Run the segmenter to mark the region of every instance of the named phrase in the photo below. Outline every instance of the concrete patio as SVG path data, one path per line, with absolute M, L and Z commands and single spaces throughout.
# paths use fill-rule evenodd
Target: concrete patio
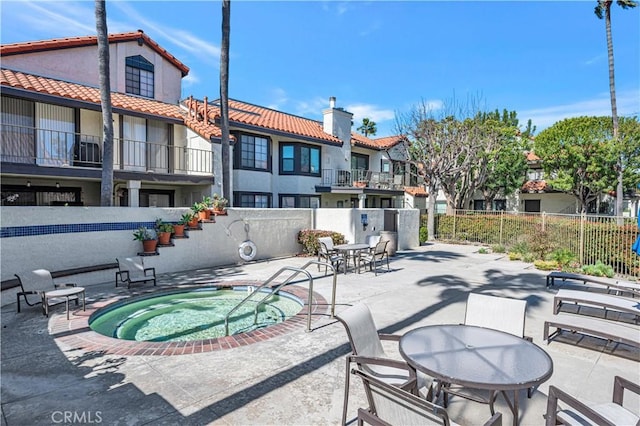
M 311 333 L 301 327 L 263 341 L 231 349 L 172 356 L 112 355 L 98 349 L 74 348 L 60 342 L 65 333 L 49 334 L 50 324 L 64 314 L 64 306 L 53 307 L 53 318 L 46 319 L 38 308 L 27 308 L 17 315 L 14 303 L 2 308 L 1 375 L 2 425 L 40 425 L 77 423 L 179 425 L 338 425 L 341 419 L 344 381 L 344 358 L 349 349 L 345 328 L 327 314 L 313 316 Z M 379 329 L 387 333 L 402 333 L 420 325 L 463 322 L 467 293 L 474 292 L 524 299 L 528 302 L 525 334 L 547 351 L 554 361 L 554 374 L 527 399 L 524 390 L 520 396 L 520 425 L 543 425 L 548 386 L 553 384 L 580 398 L 602 403 L 611 399 L 614 375 L 620 375 L 636 382 L 640 381 L 640 351 L 588 337 L 563 336 L 547 344 L 542 339 L 544 320 L 552 314 L 553 289 L 545 288 L 545 274 L 526 263 L 509 261 L 505 254 L 478 254 L 478 247 L 437 243 L 398 253 L 391 260 L 391 272 L 339 275 L 336 312 L 362 300 L 369 305 Z M 211 280 L 264 280 L 284 266 L 301 266 L 310 258 L 296 257 L 230 267 L 161 275 L 158 287 Z M 488 406 L 453 397 L 448 411 L 454 421 L 467 425 L 480 424 L 489 417 Z M 87 287 L 87 304 L 132 292 L 109 283 Z M 329 302 L 331 298 L 332 280 L 311 268 L 314 275 L 314 291 Z M 349 414 L 353 418 L 358 407 L 366 405 L 361 385 L 353 381 Z M 513 417 L 500 396 L 496 408 L 503 413 L 503 424 L 511 424 Z M 625 396 L 625 404 L 640 413 L 640 400 Z

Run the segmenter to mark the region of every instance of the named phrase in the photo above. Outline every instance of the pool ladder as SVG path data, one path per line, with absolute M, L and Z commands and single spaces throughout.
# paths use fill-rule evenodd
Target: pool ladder
M 333 265 L 315 260 L 311 260 L 300 268 L 286 266 L 280 269 L 259 286 L 254 289 L 227 314 L 224 320 L 225 328 L 225 336 L 229 336 L 229 319 L 232 314 L 255 295 L 262 294 L 261 290 L 285 272 L 293 272 L 285 281 L 272 288 L 256 305 L 254 309 L 254 325 L 257 324 L 258 310 L 261 305 L 270 297 L 277 292 L 283 287 L 289 284 L 294 278 L 300 274 L 304 274 L 309 284 L 307 323 L 307 332 L 311 331 L 311 322 L 313 295 L 313 278 L 310 273 L 306 270 L 311 264 L 317 264 L 319 268 L 322 266 L 330 268 L 333 272 L 333 281 L 331 311 L 331 316 L 333 319 L 335 312 L 335 297 L 337 282 L 337 272 Z

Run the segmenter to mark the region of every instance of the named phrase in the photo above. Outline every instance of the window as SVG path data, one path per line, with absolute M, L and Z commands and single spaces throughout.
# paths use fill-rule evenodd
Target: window
M 143 57 L 139 55 L 135 56 L 129 57 L 126 58 L 126 93 L 143 96 L 143 97 L 152 98 L 154 97 L 154 65 Z
M 250 193 L 236 192 L 234 195 L 234 206 L 238 207 L 261 208 L 271 208 L 271 193 Z
M 525 212 L 540 212 L 540 200 L 525 200 Z
M 35 156 L 35 102 L 8 97 L 4 95 L 0 98 L 1 102 L 0 117 L 1 121 L 2 147 L 0 158 L 3 162 L 24 163 L 33 163 Z
M 320 156 L 321 152 L 319 147 L 304 144 L 282 143 L 280 146 L 280 174 L 301 175 L 320 176 Z
M 320 208 L 320 197 L 315 195 L 280 195 L 280 202 L 279 204 L 281 208 Z
M 485 204 L 484 200 L 473 200 L 473 210 L 478 211 L 486 210 L 485 209 Z
M 351 166 L 352 170 L 368 170 L 369 168 L 368 160 L 369 160 L 368 156 L 365 155 L 352 153 L 351 160 Z
M 242 134 L 237 138 L 240 142 L 240 149 L 235 152 L 239 152 L 239 158 L 236 158 L 236 163 L 237 167 L 243 169 L 266 170 L 270 170 L 269 159 L 270 155 L 269 146 L 269 139 L 262 137 Z
M 505 211 L 506 209 L 506 200 L 502 199 L 497 199 L 493 201 L 494 205 L 494 210 L 497 211 Z

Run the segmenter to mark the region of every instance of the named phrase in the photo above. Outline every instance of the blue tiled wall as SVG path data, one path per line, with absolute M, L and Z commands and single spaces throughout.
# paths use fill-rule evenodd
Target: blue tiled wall
M 31 236 L 38 236 L 52 234 L 91 232 L 119 231 L 126 230 L 134 230 L 140 227 L 154 228 L 156 222 L 112 222 L 108 223 L 84 223 L 74 224 L 52 225 L 19 226 L 11 227 L 4 227 L 0 228 L 0 238 L 5 238 Z

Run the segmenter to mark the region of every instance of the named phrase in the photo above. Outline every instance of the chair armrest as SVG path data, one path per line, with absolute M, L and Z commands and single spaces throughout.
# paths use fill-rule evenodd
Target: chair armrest
M 578 413 L 599 425 L 612 426 L 616 426 L 588 406 L 574 397 L 556 387 L 551 385 L 548 392 L 547 410 L 545 415 L 546 421 L 546 426 L 555 426 L 557 422 L 558 405 L 558 401 L 561 401 L 578 412 Z
M 40 295 L 44 293 L 44 291 L 30 290 L 28 291 L 23 291 L 16 293 L 19 295 L 29 295 L 31 294 L 36 295 Z
M 623 405 L 624 390 L 626 389 L 632 392 L 640 395 L 640 385 L 632 382 L 620 376 L 614 376 L 613 402 L 621 406 Z
M 502 424 L 502 415 L 500 412 L 496 412 L 493 416 L 484 423 L 483 426 L 501 426 Z
M 148 267 L 150 268 L 145 268 L 143 272 L 144 272 L 145 276 L 147 275 L 147 272 L 152 272 L 152 275 L 155 276 L 155 268 L 153 267 Z
M 395 341 L 399 342 L 402 337 L 401 335 L 393 334 L 391 334 L 379 333 L 379 338 L 382 340 Z

